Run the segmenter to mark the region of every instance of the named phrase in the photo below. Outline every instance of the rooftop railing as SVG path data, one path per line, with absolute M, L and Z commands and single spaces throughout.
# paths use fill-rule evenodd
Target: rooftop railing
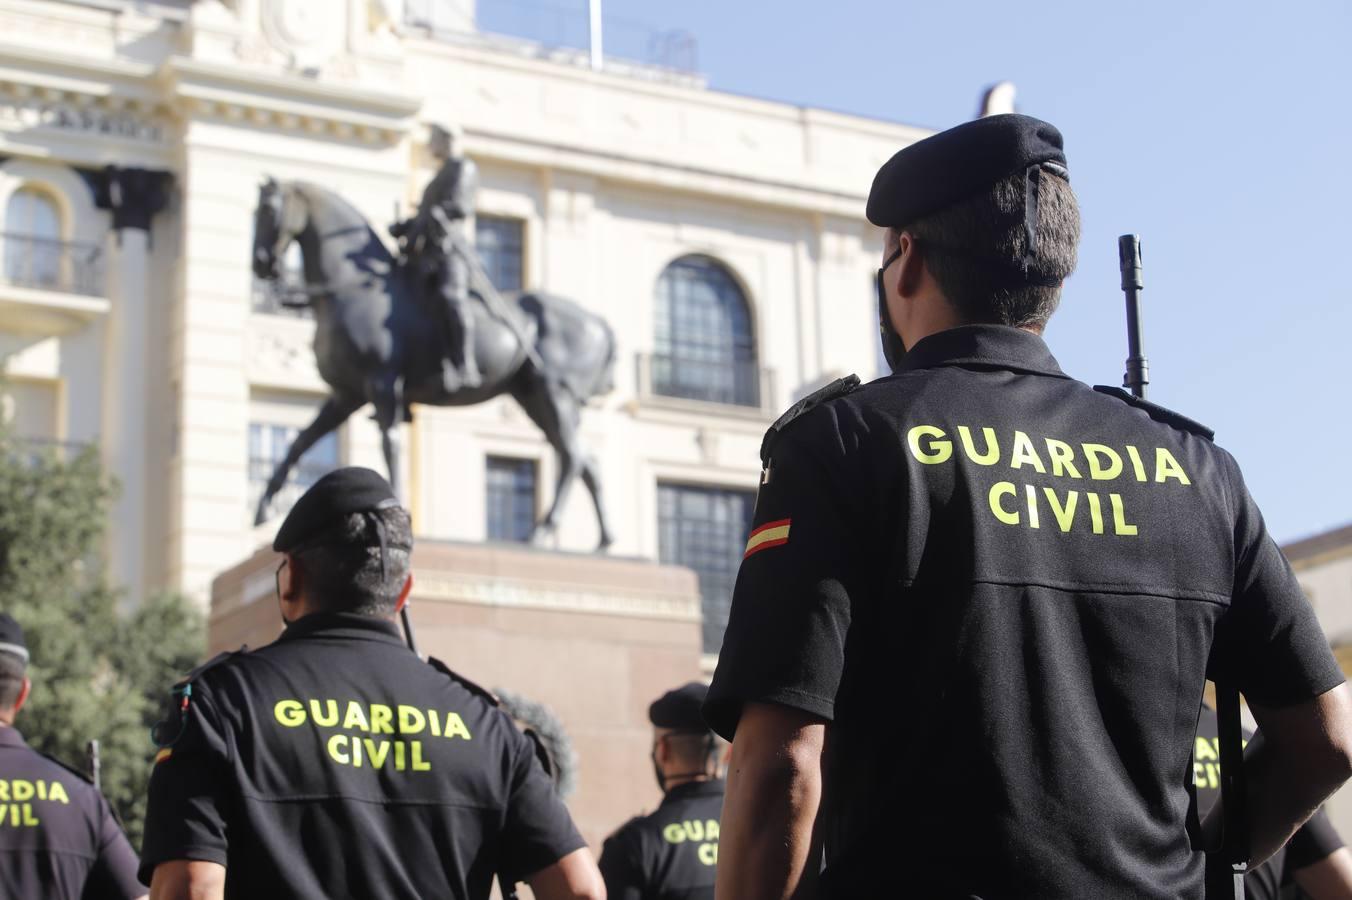
M 461 5 L 447 0 L 407 0 L 403 19 L 407 26 L 424 30 L 434 37 L 464 36 L 468 26 L 483 37 L 501 36 L 530 42 L 545 51 L 577 50 L 580 62 L 586 62 L 591 42 L 591 23 L 585 2 L 563 5 L 535 0 L 495 0 L 477 3 L 474 23 L 468 23 Z M 606 59 L 637 64 L 684 75 L 693 75 L 698 72 L 698 42 L 690 32 L 679 29 L 662 29 L 651 24 L 603 15 L 604 50 Z

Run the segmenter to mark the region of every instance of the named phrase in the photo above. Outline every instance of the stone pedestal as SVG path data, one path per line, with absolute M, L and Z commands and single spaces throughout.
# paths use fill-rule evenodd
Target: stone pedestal
M 660 798 L 649 759 L 651 734 L 646 715 L 648 704 L 665 690 L 700 677 L 700 597 L 693 571 L 644 561 L 537 551 L 527 548 L 424 541 L 415 548 L 411 613 L 420 652 L 435 656 L 466 677 L 490 689 L 503 688 L 549 705 L 567 728 L 579 757 L 578 790 L 568 801 L 580 829 L 598 853 L 603 838 L 637 812 L 654 808 Z M 282 630 L 272 580 L 280 558 L 262 549 L 251 558 L 222 574 L 213 584 L 208 652 L 267 644 Z

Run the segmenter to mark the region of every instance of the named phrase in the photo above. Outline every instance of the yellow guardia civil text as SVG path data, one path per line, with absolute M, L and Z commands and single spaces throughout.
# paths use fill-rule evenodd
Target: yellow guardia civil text
M 985 493 L 990 515 L 1005 525 L 1039 529 L 1047 526 L 1068 533 L 1073 531 L 1131 537 L 1139 535 L 1139 524 L 1132 519 L 1121 492 L 1110 490 L 1113 482 L 1122 479 L 1161 486 L 1192 486 L 1192 480 L 1172 452 L 1166 447 L 1143 448 L 1128 444 L 1117 447 L 1091 442 L 1071 443 L 1051 436 L 1035 439 L 1021 429 L 1000 435 L 994 428 L 960 425 L 955 428 L 921 423 L 907 430 L 907 444 L 913 459 L 924 465 L 950 465 L 958 454 L 976 466 L 1049 476 L 1063 481 L 1059 486 L 1037 485 L 1025 480 L 998 480 Z
M 0 828 L 17 828 L 34 827 L 41 824 L 39 812 L 43 804 L 56 804 L 69 805 L 71 801 L 66 787 L 59 781 L 40 779 L 0 779 Z
M 427 749 L 426 740 L 471 741 L 472 735 L 459 713 L 402 704 L 365 703 L 354 700 L 283 698 L 273 704 L 273 716 L 276 723 L 286 729 L 312 728 L 318 730 L 328 758 L 332 763 L 352 767 L 414 772 L 431 771 L 432 767 Z

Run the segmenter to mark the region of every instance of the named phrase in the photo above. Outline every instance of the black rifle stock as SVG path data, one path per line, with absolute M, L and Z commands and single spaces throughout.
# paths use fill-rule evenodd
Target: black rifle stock
M 1234 900 L 1245 900 L 1244 880 L 1249 861 L 1247 800 L 1245 788 L 1243 760 L 1243 741 L 1238 690 L 1231 682 L 1216 682 L 1219 750 L 1221 761 L 1221 790 L 1224 833 L 1222 849 L 1223 857 L 1230 870 Z M 1128 338 L 1128 355 L 1123 384 L 1135 397 L 1145 400 L 1150 368 L 1144 353 L 1139 294 L 1143 290 L 1142 259 L 1139 235 L 1129 234 L 1118 237 L 1121 288 L 1125 294 Z
M 101 790 L 101 764 L 99 742 L 96 738 L 87 742 L 87 758 L 90 777 L 96 790 Z
M 418 653 L 408 608 L 408 601 L 406 600 L 400 611 L 401 624 L 405 635 L 407 646 L 416 654 Z

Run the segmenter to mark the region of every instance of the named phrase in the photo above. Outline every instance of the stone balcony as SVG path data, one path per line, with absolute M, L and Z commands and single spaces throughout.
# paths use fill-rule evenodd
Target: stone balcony
M 0 233 L 0 329 L 13 333 L 50 336 L 67 334 L 106 314 L 109 310 L 102 247 L 94 244 L 60 241 L 13 233 Z

